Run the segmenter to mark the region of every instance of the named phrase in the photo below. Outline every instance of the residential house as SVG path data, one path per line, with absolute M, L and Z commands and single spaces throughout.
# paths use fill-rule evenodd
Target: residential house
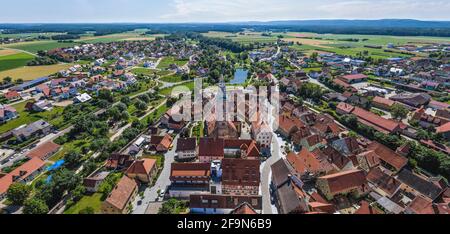
M 43 120 L 39 120 L 37 121 L 32 123 L 28 125 L 17 128 L 13 130 L 13 135 L 20 141 L 25 141 L 34 137 L 36 137 L 42 135 L 46 135 L 50 133 L 52 129 L 52 125 Z
M 225 148 L 224 144 L 225 144 L 223 139 L 205 138 L 200 138 L 199 144 L 199 148 L 198 153 L 199 161 L 204 163 L 207 162 L 209 163 L 215 160 L 222 160 L 224 157 L 224 148 Z
M 355 107 L 349 104 L 342 102 L 341 102 L 337 105 L 336 110 L 336 112 L 339 114 L 344 115 L 351 114 L 355 108 Z
M 177 142 L 176 157 L 179 160 L 186 160 L 195 159 L 197 156 L 197 139 L 195 138 L 179 138 Z
M 222 161 L 222 188 L 223 194 L 242 195 L 258 195 L 259 191 L 260 179 L 260 159 L 240 159 L 224 158 Z
M 258 214 L 262 211 L 262 196 L 250 196 L 228 195 L 206 194 L 194 194 L 190 196 L 189 203 L 191 214 L 229 214 L 237 207 L 245 203 L 249 203 Z
M 53 104 L 46 100 L 40 100 L 42 101 L 34 102 L 30 102 L 26 104 L 25 108 L 30 111 L 37 112 L 42 112 L 49 111 L 53 109 Z
M 256 211 L 249 203 L 245 202 L 235 208 L 230 214 L 243 215 L 253 215 L 260 214 L 260 212 Z
M 401 186 L 401 182 L 400 182 L 396 179 L 385 172 L 385 170 L 380 167 L 376 167 L 376 168 L 371 169 L 367 175 L 367 180 L 369 183 L 369 187 L 371 187 L 373 191 L 374 191 L 383 196 L 391 198 L 400 190 Z
M 298 214 L 305 213 L 309 211 L 307 203 L 305 197 L 301 196 L 298 192 L 301 186 L 301 182 L 298 178 L 293 176 L 293 174 L 289 168 L 289 164 L 283 160 L 285 159 L 281 159 L 271 165 L 272 175 L 272 181 L 270 185 L 271 193 L 275 200 L 275 206 L 277 207 L 278 213 L 283 214 Z
M 11 107 L 12 106 L 4 105 L 0 104 L 0 123 L 4 123 L 9 121 L 18 117 L 19 115 L 15 108 Z
M 397 172 L 403 169 L 408 163 L 408 159 L 400 155 L 394 151 L 387 147 L 377 142 L 373 142 L 366 148 L 366 152 L 362 154 L 363 156 L 363 160 L 359 160 L 361 168 L 370 168 L 370 166 L 364 166 L 367 165 L 380 165 L 392 171 Z M 361 161 L 365 161 L 369 163 L 361 163 Z
M 395 104 L 395 101 L 377 96 L 372 100 L 372 105 L 377 108 L 388 111 L 390 111 L 392 106 Z
M 88 102 L 93 99 L 92 98 L 89 94 L 85 93 L 82 94 L 77 96 L 73 99 L 74 104 L 75 103 L 84 103 Z
M 278 130 L 277 130 L 282 136 L 286 138 L 290 138 L 292 134 L 305 126 L 300 120 L 300 119 L 289 117 L 283 115 L 279 117 L 279 121 Z
M 126 176 L 123 176 L 106 199 L 102 204 L 101 209 L 102 214 L 127 214 L 131 211 L 130 208 L 134 199 L 137 195 L 138 191 L 138 186 L 135 180 L 130 178 Z
M 142 183 L 150 184 L 157 175 L 158 173 L 158 168 L 156 159 L 151 159 L 145 158 L 147 159 L 138 160 L 133 162 L 133 164 L 127 169 L 126 174 L 130 178 L 138 180 Z
M 403 103 L 412 107 L 418 108 L 422 106 L 427 105 L 429 104 L 431 100 L 431 96 L 425 93 L 402 93 L 389 98 L 391 99 L 391 100 Z
M 151 136 L 150 143 L 150 149 L 159 152 L 165 152 L 169 151 L 173 141 L 173 138 L 168 134 L 167 134 L 163 136 Z
M 86 178 L 83 180 L 83 184 L 87 192 L 92 193 L 93 193 L 97 192 L 99 188 L 102 183 L 110 173 L 108 172 L 100 172 L 90 177 Z
M 317 180 L 316 186 L 327 199 L 331 200 L 337 195 L 346 195 L 351 193 L 355 196 L 360 196 L 367 193 L 369 189 L 366 180 L 366 176 L 364 171 L 360 170 L 348 170 L 350 171 L 345 171 L 320 177 Z
M 1 177 L 0 178 L 0 201 L 6 198 L 7 191 L 11 184 L 16 183 L 28 183 L 30 182 L 45 170 L 45 162 L 39 158 L 36 157 L 31 159 L 22 165 L 18 167 L 11 172 Z
M 40 159 L 45 161 L 57 152 L 58 152 L 61 147 L 61 146 L 57 144 L 52 142 L 53 141 L 49 141 L 47 142 L 42 144 L 30 151 L 25 155 L 29 158 L 36 158 L 34 157 L 40 158 Z
M 133 159 L 130 155 L 126 154 L 123 154 L 113 153 L 108 159 L 105 166 L 107 169 L 116 170 L 121 170 L 126 169 L 132 164 L 134 160 Z
M 441 134 L 442 134 L 442 135 L 445 139 L 450 140 L 450 122 L 449 122 L 445 124 L 436 128 L 436 133 Z
M 444 191 L 444 189 L 431 181 L 430 179 L 423 176 L 418 175 L 406 169 L 399 172 L 396 179 L 402 183 L 401 188 L 405 191 L 413 194 L 416 196 L 422 196 L 432 201 L 436 200 Z
M 350 74 L 352 75 L 347 75 L 339 77 L 339 79 L 343 81 L 348 84 L 353 84 L 360 83 L 366 81 L 368 77 L 366 75 L 362 74 Z
M 397 133 L 401 131 L 401 127 L 399 123 L 395 121 L 387 119 L 386 119 L 371 112 L 370 112 L 356 106 L 352 113 L 354 115 L 358 118 L 358 120 L 360 123 L 373 128 L 376 130 L 386 134 L 393 134 Z
M 205 193 L 209 193 L 210 189 L 209 183 L 211 179 L 211 163 L 173 163 L 171 166 L 171 171 L 170 178 L 171 184 L 168 190 L 169 190 L 170 197 L 179 198 L 188 198 L 192 194 Z
M 299 175 L 302 175 L 311 173 L 317 175 L 323 174 L 327 174 L 335 170 L 329 161 L 327 156 L 320 149 L 316 149 L 311 152 L 306 148 L 302 148 L 302 150 L 297 154 L 292 152 L 287 155 L 287 160 L 294 169 Z
M 4 96 L 8 101 L 13 102 L 21 99 L 21 97 L 20 93 L 15 90 L 10 90 L 4 94 Z

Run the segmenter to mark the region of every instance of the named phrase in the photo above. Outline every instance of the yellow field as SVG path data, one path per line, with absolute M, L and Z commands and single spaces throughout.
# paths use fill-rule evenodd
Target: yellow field
M 13 80 L 19 79 L 28 80 L 33 80 L 33 79 L 53 74 L 65 69 L 66 69 L 72 66 L 72 64 L 55 64 L 57 65 L 41 66 L 33 66 L 29 67 L 29 66 L 13 69 L 1 72 L 0 73 L 0 78 L 6 77 L 9 76 L 13 78 Z
M 11 55 L 19 53 L 18 51 L 9 49 L 0 49 L 0 56 L 4 56 Z

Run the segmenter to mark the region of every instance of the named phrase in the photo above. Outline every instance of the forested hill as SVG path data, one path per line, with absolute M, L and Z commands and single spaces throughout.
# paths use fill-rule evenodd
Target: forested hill
M 159 33 L 188 32 L 201 32 L 214 31 L 237 32 L 247 29 L 252 29 L 258 31 L 269 31 L 280 32 L 285 31 L 346 34 L 364 34 L 385 35 L 408 36 L 427 36 L 450 37 L 450 21 L 423 21 L 407 19 L 385 19 L 381 20 L 303 20 L 281 21 L 259 22 L 243 22 L 221 23 L 177 23 L 173 24 L 155 23 L 132 23 L 110 24 L 0 24 L 0 31 L 3 33 L 19 33 L 42 32 L 66 32 L 70 34 L 80 34 L 90 31 L 96 31 L 98 35 L 117 33 L 138 29 L 147 28 Z

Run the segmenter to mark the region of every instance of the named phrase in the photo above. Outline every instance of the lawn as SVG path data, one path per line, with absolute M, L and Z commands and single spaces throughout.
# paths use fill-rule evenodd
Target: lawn
M 14 54 L 10 55 L 0 56 L 0 73 L 1 71 L 5 71 L 7 70 L 21 67 L 26 66 L 28 62 L 32 60 L 35 56 L 25 53 L 17 53 L 19 54 Z
M 154 74 L 158 75 L 159 76 L 164 76 L 168 75 L 172 73 L 172 71 L 163 70 L 159 70 L 143 68 L 136 68 L 132 69 L 132 71 L 134 74 L 139 75 L 141 74 L 146 76 L 150 76 Z
M 39 66 L 27 66 L 8 70 L 0 72 L 0 78 L 4 77 L 9 76 L 13 78 L 13 80 L 20 79 L 18 78 L 25 80 L 32 80 L 41 77 L 50 75 L 58 72 L 62 70 L 67 69 L 72 66 L 70 65 L 72 64 L 55 64 L 57 65 Z
M 162 59 L 162 60 L 158 66 L 159 69 L 168 69 L 171 64 L 176 64 L 177 66 L 181 66 L 185 65 L 188 61 L 189 60 L 178 60 L 173 57 L 166 57 Z
M 171 76 L 166 76 L 160 79 L 162 81 L 170 83 L 176 83 L 181 82 L 183 81 L 181 76 L 179 75 L 169 75 Z
M 58 48 L 60 48 L 71 47 L 79 43 L 72 42 L 68 42 L 48 41 L 36 41 L 32 42 L 24 42 L 6 45 L 2 47 L 8 48 L 22 50 L 32 53 L 36 53 L 39 51 L 46 51 Z
M 66 153 L 72 151 L 72 150 L 77 151 L 79 152 L 83 146 L 88 146 L 90 141 L 92 141 L 92 139 L 83 139 L 81 140 L 76 140 L 65 143 L 60 151 L 51 157 L 49 160 L 50 161 L 56 162 L 62 159 Z
M 162 89 L 159 92 L 159 94 L 166 96 L 170 95 L 174 93 L 173 91 L 181 91 L 183 89 L 187 88 L 191 91 L 195 90 L 194 89 L 194 81 L 190 81 L 180 85 L 168 88 Z
M 101 207 L 103 201 L 102 200 L 103 194 L 99 193 L 95 193 L 91 195 L 82 196 L 84 197 L 79 201 L 64 211 L 64 214 L 79 214 L 80 211 L 88 207 L 89 207 L 93 208 L 95 213 L 100 213 Z

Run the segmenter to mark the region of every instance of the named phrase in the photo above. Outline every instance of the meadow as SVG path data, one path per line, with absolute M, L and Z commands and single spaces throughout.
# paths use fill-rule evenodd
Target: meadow
M 4 48 L 8 48 L 26 51 L 27 52 L 35 54 L 39 51 L 46 51 L 54 49 L 59 48 L 71 47 L 79 43 L 74 42 L 63 42 L 53 41 L 47 40 L 49 41 L 42 41 L 24 42 L 5 45 L 3 45 Z
M 233 41 L 245 44 L 248 44 L 256 42 L 268 42 L 268 43 L 277 41 L 277 37 L 273 35 L 271 36 L 263 36 L 262 33 L 258 32 L 245 32 L 241 34 L 239 33 L 232 33 L 222 32 L 212 31 L 207 33 L 203 33 L 203 35 L 208 37 L 223 38 L 229 39 Z
M 34 58 L 34 56 L 26 53 L 18 53 L 16 54 L 15 54 L 0 56 L 0 72 L 3 71 L 20 67 L 26 66 L 26 64 Z

